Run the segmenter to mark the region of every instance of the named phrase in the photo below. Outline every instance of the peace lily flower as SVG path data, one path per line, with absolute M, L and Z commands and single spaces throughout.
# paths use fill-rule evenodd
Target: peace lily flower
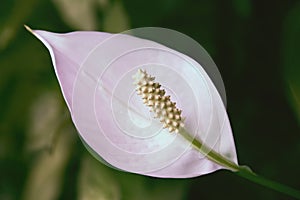
M 101 32 L 87 32 L 81 31 L 64 34 L 60 34 L 26 28 L 31 32 L 49 49 L 53 64 L 64 98 L 69 109 L 74 123 L 85 145 L 97 158 L 110 166 L 126 171 L 155 177 L 174 178 L 183 178 L 194 177 L 213 172 L 220 169 L 238 170 L 237 158 L 230 125 L 223 102 L 215 86 L 201 65 L 191 58 L 179 52 L 152 41 L 123 34 L 113 34 Z
M 300 191 L 257 175 L 246 166 L 238 166 L 235 147 L 229 122 L 223 102 L 214 84 L 221 81 L 219 73 L 214 77 L 208 75 L 203 67 L 215 67 L 213 61 L 201 46 L 199 53 L 200 64 L 186 55 L 159 43 L 126 34 L 113 34 L 101 32 L 75 32 L 64 34 L 59 34 L 38 30 L 33 30 L 25 26 L 34 35 L 43 42 L 50 52 L 53 64 L 64 98 L 69 109 L 74 123 L 85 146 L 97 159 L 108 165 L 117 169 L 149 176 L 168 178 L 186 178 L 199 176 L 221 169 L 228 169 L 240 176 L 261 185 L 296 198 L 300 200 Z M 165 36 L 158 40 L 163 41 L 169 37 L 184 46 L 190 46 L 194 50 L 193 44 L 180 41 L 167 29 L 153 29 L 142 29 L 142 35 L 148 38 L 148 31 L 157 36 Z M 213 76 L 217 69 L 212 69 Z M 223 90 L 218 87 L 221 95 Z

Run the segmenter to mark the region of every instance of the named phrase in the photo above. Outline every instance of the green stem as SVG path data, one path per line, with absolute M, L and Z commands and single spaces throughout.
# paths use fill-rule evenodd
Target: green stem
M 251 171 L 248 167 L 240 166 L 239 172 L 238 170 L 236 173 L 237 175 L 249 180 L 253 182 L 266 187 L 282 193 L 288 195 L 297 199 L 300 199 L 300 191 L 290 187 L 274 181 L 268 179 L 261 176 L 259 176 Z
M 290 187 L 274 181 L 267 179 L 263 177 L 259 176 L 253 172 L 252 172 L 250 168 L 246 166 L 240 166 L 233 162 L 207 146 L 200 140 L 191 137 L 189 133 L 184 129 L 182 128 L 180 131 L 180 133 L 183 137 L 189 141 L 190 141 L 194 148 L 204 155 L 210 160 L 234 172 L 239 176 L 249 180 L 255 183 L 266 187 L 298 199 L 300 199 L 300 191 Z

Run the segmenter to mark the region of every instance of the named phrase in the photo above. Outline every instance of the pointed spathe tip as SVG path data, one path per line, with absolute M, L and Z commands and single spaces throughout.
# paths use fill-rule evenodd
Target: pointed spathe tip
M 24 24 L 25 29 L 34 35 L 34 31 L 28 26 Z

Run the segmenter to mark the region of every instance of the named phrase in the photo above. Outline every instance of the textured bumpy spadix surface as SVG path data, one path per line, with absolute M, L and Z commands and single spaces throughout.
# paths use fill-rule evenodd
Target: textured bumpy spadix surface
M 155 82 L 155 78 L 147 74 L 147 71 L 139 69 L 133 77 L 137 92 L 142 98 L 144 103 L 151 108 L 151 111 L 155 113 L 155 118 L 159 118 L 160 122 L 162 123 L 164 128 L 167 128 L 169 132 L 174 132 L 178 133 L 180 128 L 184 126 L 184 124 L 181 115 L 182 111 L 176 107 L 176 103 L 171 101 L 170 96 L 166 96 L 165 93 L 166 93 L 164 89 L 161 89 L 161 85 L 159 83 Z

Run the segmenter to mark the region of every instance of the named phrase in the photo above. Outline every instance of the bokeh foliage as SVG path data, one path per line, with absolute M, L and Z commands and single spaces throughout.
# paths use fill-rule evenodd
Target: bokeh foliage
M 296 0 L 253 1 L 249 0 L 233 0 L 229 1 L 163 0 L 144 1 L 136 0 L 26 0 L 2 0 L 0 8 L 0 199 L 8 200 L 23 199 L 130 199 L 179 199 L 288 199 L 288 197 L 253 184 L 227 171 L 221 171 L 205 176 L 187 180 L 158 179 L 121 172 L 107 167 L 98 162 L 87 152 L 76 133 L 61 94 L 51 63 L 50 57 L 45 47 L 23 28 L 23 24 L 29 25 L 34 29 L 42 29 L 58 32 L 66 32 L 76 30 L 94 30 L 116 32 L 132 28 L 147 26 L 156 26 L 174 29 L 192 37 L 207 49 L 219 67 L 226 87 L 228 110 L 234 133 L 240 163 L 249 165 L 257 172 L 273 179 L 300 189 L 300 160 L 300 41 L 300 2 Z

